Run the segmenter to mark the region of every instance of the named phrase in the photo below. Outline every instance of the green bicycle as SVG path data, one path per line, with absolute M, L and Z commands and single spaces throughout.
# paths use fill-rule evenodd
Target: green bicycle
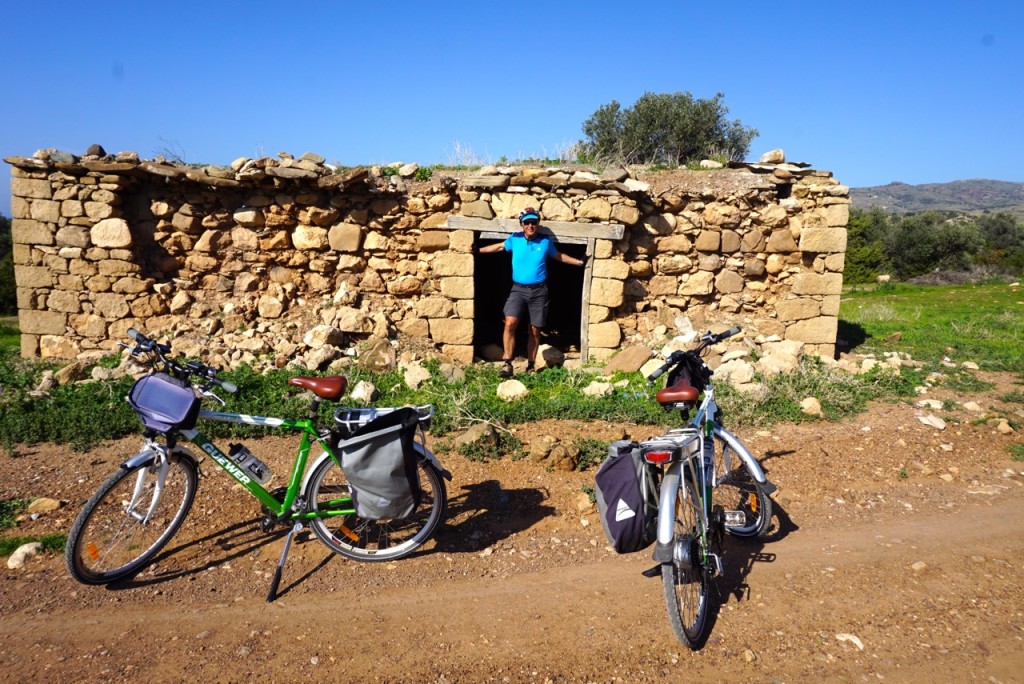
M 298 420 L 201 410 L 201 399 L 210 397 L 224 404 L 213 388 L 234 394 L 238 387 L 216 377 L 217 370 L 195 361 L 180 362 L 169 358 L 170 348 L 130 328 L 133 344 L 118 343 L 148 365 L 151 372 L 136 382 L 128 399 L 144 424 L 144 443 L 139 453 L 127 460 L 87 501 L 71 527 L 65 551 L 66 568 L 75 579 L 86 584 L 107 584 L 131 577 L 145 567 L 176 534 L 190 510 L 197 491 L 200 459 L 179 440 L 190 441 L 262 504 L 261 526 L 266 533 L 279 526 L 290 527 L 266 601 L 274 601 L 293 536 L 307 526 L 332 552 L 357 561 L 381 562 L 406 557 L 432 538 L 444 518 L 447 505 L 445 480 L 452 476 L 426 446 L 424 433 L 433 416 L 433 406 L 362 409 L 337 408 L 333 426 L 321 427 L 317 421 L 321 401 L 337 402 L 348 387 L 344 376 L 292 377 L 287 383 L 313 393 L 307 418 Z M 300 432 L 301 440 L 286 486 L 268 491 L 269 469 L 239 444 L 225 453 L 194 427 L 197 419 L 256 425 Z M 356 468 L 378 472 L 383 467 L 392 482 L 407 483 L 407 491 L 373 490 L 355 479 Z M 307 467 L 314 442 L 324 450 Z M 341 464 L 353 464 L 347 476 Z

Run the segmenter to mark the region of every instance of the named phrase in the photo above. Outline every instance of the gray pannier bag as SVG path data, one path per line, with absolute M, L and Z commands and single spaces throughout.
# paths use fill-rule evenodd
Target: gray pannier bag
M 657 498 L 655 485 L 641 456 L 641 450 L 637 442 L 622 440 L 609 444 L 607 458 L 600 467 L 595 477 L 595 493 L 601 522 L 609 542 L 617 553 L 633 553 L 649 546 L 656 540 Z
M 372 520 L 405 518 L 411 514 L 419 504 L 422 495 L 417 469 L 417 454 L 413 443 L 419 417 L 415 409 L 402 408 L 372 420 L 352 434 L 351 438 L 339 440 L 342 469 L 348 481 L 356 511 L 360 517 Z

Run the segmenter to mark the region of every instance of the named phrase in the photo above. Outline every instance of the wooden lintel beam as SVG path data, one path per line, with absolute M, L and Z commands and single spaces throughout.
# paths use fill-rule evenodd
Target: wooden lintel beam
M 590 239 L 620 240 L 624 233 L 624 224 L 584 223 L 541 220 L 541 233 L 546 229 L 557 238 L 566 242 L 585 243 Z M 487 219 L 450 215 L 447 220 L 447 228 L 454 229 L 469 230 L 507 235 L 522 230 L 516 219 Z

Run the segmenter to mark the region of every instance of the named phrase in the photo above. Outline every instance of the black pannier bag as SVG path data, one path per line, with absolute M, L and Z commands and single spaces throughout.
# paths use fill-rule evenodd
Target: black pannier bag
M 607 458 L 600 467 L 595 477 L 596 498 L 602 525 L 610 543 L 617 553 L 632 553 L 648 547 L 655 541 L 657 532 L 657 496 L 653 482 L 648 473 L 646 463 L 642 460 L 639 446 L 636 442 L 621 440 L 609 445 Z
M 356 513 L 363 518 L 373 520 L 406 518 L 419 506 L 422 493 L 417 470 L 417 454 L 413 444 L 419 416 L 414 408 L 401 408 L 373 420 L 357 430 L 347 439 L 339 440 L 338 445 L 341 455 L 341 466 L 350 486 Z
M 127 397 L 129 403 L 136 412 L 145 427 L 163 433 L 194 428 L 200 408 L 201 400 L 187 381 L 175 378 L 165 373 L 153 373 L 136 380 Z

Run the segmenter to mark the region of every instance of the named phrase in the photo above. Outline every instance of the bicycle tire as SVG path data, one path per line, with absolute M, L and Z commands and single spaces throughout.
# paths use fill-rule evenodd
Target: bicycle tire
M 672 562 L 662 564 L 663 587 L 670 624 L 678 640 L 693 650 L 701 649 L 709 634 L 712 596 L 711 585 L 711 569 L 707 564 L 705 543 L 709 541 L 709 535 L 702 522 L 694 484 L 691 480 L 686 479 L 677 496 L 673 539 L 674 557 Z
M 399 520 L 371 520 L 362 518 L 354 513 L 339 516 L 315 518 L 310 521 L 310 527 L 316 536 L 332 551 L 350 559 L 366 562 L 380 562 L 398 559 L 410 555 L 432 538 L 444 517 L 447 505 L 444 479 L 438 470 L 425 459 L 420 459 L 418 465 L 422 495 L 419 505 L 410 516 Z M 331 506 L 344 506 L 351 509 L 351 503 L 338 503 L 351 497 L 351 489 L 342 470 L 333 459 L 325 459 L 311 475 L 306 490 L 307 505 L 312 512 L 328 512 Z
M 738 511 L 744 515 L 744 522 L 739 525 L 730 525 L 725 528 L 729 535 L 740 538 L 765 538 L 770 528 L 773 510 L 771 498 L 757 481 L 746 464 L 725 441 L 716 435 L 715 440 L 715 502 L 727 510 Z M 729 468 L 725 467 L 728 460 Z
M 78 581 L 85 584 L 106 584 L 131 576 L 146 566 L 176 533 L 190 510 L 198 485 L 198 468 L 192 459 L 173 454 L 168 458 L 162 493 L 156 508 L 147 516 L 158 480 L 160 462 L 119 469 L 89 499 L 75 520 L 68 537 L 65 552 L 65 560 L 68 571 Z M 132 497 L 137 488 L 139 496 Z M 135 503 L 128 508 L 134 497 Z

